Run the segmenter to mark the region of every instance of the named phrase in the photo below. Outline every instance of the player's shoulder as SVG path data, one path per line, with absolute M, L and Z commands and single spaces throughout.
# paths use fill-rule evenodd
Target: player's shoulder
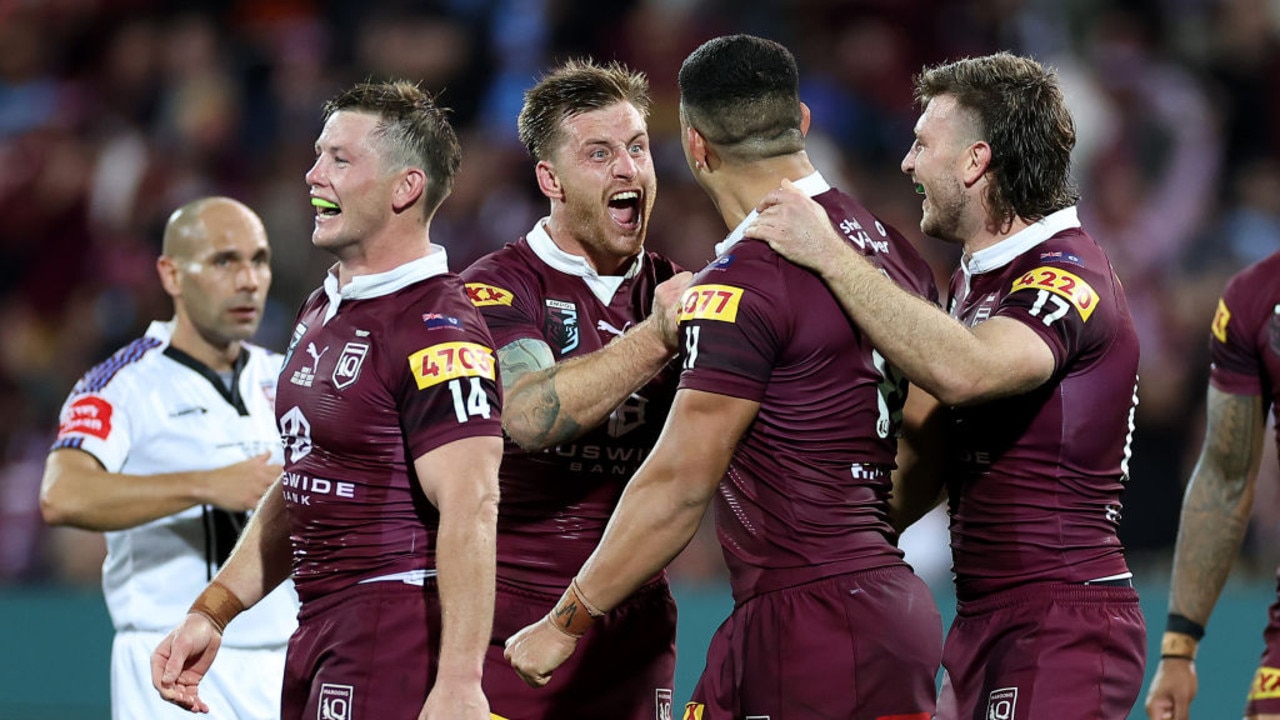
M 1280 296 L 1280 250 L 1241 269 L 1231 276 L 1226 285 L 1226 294 Z
M 163 350 L 168 344 L 165 339 L 148 334 L 136 339 L 120 348 L 106 359 L 90 368 L 78 381 L 72 391 L 73 395 L 104 392 L 108 389 L 134 383 L 139 376 L 153 370 L 158 358 L 162 356 Z
M 684 268 L 673 260 L 655 251 L 647 250 L 644 253 L 648 267 L 651 268 L 656 277 L 661 281 L 666 279 L 685 270 Z
M 476 307 L 499 305 L 510 306 L 526 288 L 536 287 L 544 282 L 546 274 L 550 272 L 550 268 L 536 257 L 525 240 L 521 240 L 515 243 L 511 243 L 478 259 L 459 273 L 469 298 Z

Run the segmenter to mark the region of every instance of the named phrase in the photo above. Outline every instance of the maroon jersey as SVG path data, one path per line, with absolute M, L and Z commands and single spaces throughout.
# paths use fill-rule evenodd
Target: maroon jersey
M 1261 395 L 1265 412 L 1280 406 L 1280 251 L 1240 271 L 1228 283 L 1219 304 L 1211 327 L 1210 348 L 1212 362 L 1210 380 L 1213 386 L 1223 392 L 1239 395 Z M 1280 445 L 1280 433 L 1276 439 Z
M 447 271 L 444 251 L 440 251 L 386 273 L 356 278 L 340 291 L 332 274 L 301 308 L 278 385 L 276 411 L 285 450 L 283 488 L 290 519 L 294 577 L 300 598 L 305 602 L 356 583 L 387 579 L 413 580 L 434 573 L 437 512 L 421 490 L 412 462 L 430 450 L 461 438 L 501 434 L 500 399 L 492 341 L 480 315 L 467 300 L 461 281 Z
M 626 484 L 653 447 L 670 407 L 679 375 L 673 363 L 616 409 L 606 422 L 571 442 L 537 453 L 526 453 L 508 439 L 500 473 L 501 495 L 498 528 L 498 576 L 504 581 L 558 596 L 594 550 Z M 558 361 L 593 353 L 650 314 L 656 285 L 680 271 L 673 263 L 654 253 L 642 253 L 624 276 L 601 277 L 582 258 L 560 251 L 539 222 L 525 238 L 483 258 L 461 273 L 472 301 L 484 316 L 498 349 L 523 338 L 545 341 Z
M 1012 318 L 1036 332 L 1052 351 L 1056 368 L 1048 381 L 1030 393 L 956 410 L 952 438 L 959 452 L 949 482 L 952 545 L 958 597 L 963 601 L 1028 582 L 1082 582 L 1128 574 L 1117 532 L 1123 485 L 1127 478 L 1139 354 L 1138 341 L 1122 288 L 1103 250 L 1080 228 L 1074 208 L 1067 208 L 993 247 L 976 253 L 952 276 L 952 315 L 971 327 L 993 316 Z
M 717 530 L 728 565 L 736 601 L 764 592 L 843 573 L 902 563 L 886 512 L 906 384 L 847 317 L 826 286 L 813 274 L 783 259 L 761 241 L 739 238 L 750 217 L 718 249 L 719 257 L 698 274 L 686 295 L 680 317 L 684 357 L 681 387 L 760 402 L 759 414 L 737 446 L 716 498 Z M 826 209 L 833 225 L 889 276 L 910 291 L 937 302 L 937 292 L 928 266 L 908 242 L 845 194 L 830 188 L 816 173 L 796 183 Z

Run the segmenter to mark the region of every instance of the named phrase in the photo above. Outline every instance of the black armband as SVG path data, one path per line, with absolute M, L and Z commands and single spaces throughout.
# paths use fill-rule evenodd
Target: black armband
M 1202 625 L 1178 613 L 1169 613 L 1166 627 L 1166 631 L 1178 633 L 1186 635 L 1197 641 L 1201 640 L 1205 633 L 1205 627 Z

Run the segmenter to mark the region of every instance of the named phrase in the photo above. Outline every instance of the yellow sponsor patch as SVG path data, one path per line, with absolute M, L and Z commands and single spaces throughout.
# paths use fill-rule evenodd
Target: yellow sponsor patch
M 474 306 L 479 307 L 483 306 L 500 305 L 511 306 L 513 298 L 512 292 L 499 287 L 481 283 L 466 283 L 465 287 L 468 297 Z
M 1087 321 L 1098 305 L 1098 296 L 1091 286 L 1079 276 L 1060 268 L 1042 266 L 1024 274 L 1013 283 L 1010 293 L 1022 290 L 1045 290 L 1068 300 L 1080 313 L 1083 320 Z
M 1223 299 L 1219 299 L 1219 302 L 1211 324 L 1211 331 L 1215 338 L 1220 342 L 1225 344 L 1228 340 L 1227 330 L 1231 314 Z
M 741 297 L 744 292 L 742 288 L 724 285 L 711 284 L 694 286 L 685 291 L 681 301 L 680 322 L 697 319 L 714 320 L 735 323 Z
M 1259 700 L 1280 698 L 1280 668 L 1261 666 L 1256 673 L 1248 695 L 1248 700 Z
M 702 703 L 690 702 L 685 705 L 685 711 L 682 717 L 682 720 L 702 720 L 705 707 Z
M 439 344 L 417 351 L 407 358 L 419 390 L 457 378 L 466 377 L 483 377 L 491 380 L 495 379 L 495 366 L 492 349 L 476 343 L 459 341 Z

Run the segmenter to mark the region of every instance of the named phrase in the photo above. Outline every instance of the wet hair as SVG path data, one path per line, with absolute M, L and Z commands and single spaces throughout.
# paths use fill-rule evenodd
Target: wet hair
M 795 59 L 785 47 L 773 41 L 749 35 L 740 34 L 719 37 L 704 43 L 684 60 L 678 75 L 683 119 L 723 152 L 744 160 L 756 160 L 799 152 L 804 149 L 798 70 Z
M 1003 52 L 926 68 L 915 80 L 915 99 L 923 107 L 938 96 L 949 95 L 975 120 L 977 136 L 991 146 L 992 158 L 989 169 L 994 181 L 988 185 L 987 200 L 995 219 L 1005 222 L 1017 217 L 1032 223 L 1077 202 L 1079 196 L 1071 177 L 1071 154 L 1076 142 L 1075 126 L 1054 71 L 1029 58 Z
M 327 101 L 322 109 L 325 122 L 334 114 L 341 111 L 366 113 L 378 116 L 378 121 L 372 135 L 387 169 L 396 170 L 412 167 L 422 168 L 428 179 L 424 198 L 425 212 L 429 218 L 450 192 L 460 162 L 461 150 L 455 133 L 447 118 L 449 110 L 436 104 L 435 97 L 414 83 L 404 80 L 380 82 L 367 81 L 355 85 Z
M 630 102 L 646 119 L 650 108 L 649 85 L 646 75 L 614 61 L 603 66 L 590 59 L 573 59 L 561 65 L 542 77 L 535 85 L 524 93 L 524 101 L 517 123 L 519 138 L 533 158 L 539 161 L 549 159 L 560 143 L 564 121 L 583 113 L 605 108 L 619 102 Z

